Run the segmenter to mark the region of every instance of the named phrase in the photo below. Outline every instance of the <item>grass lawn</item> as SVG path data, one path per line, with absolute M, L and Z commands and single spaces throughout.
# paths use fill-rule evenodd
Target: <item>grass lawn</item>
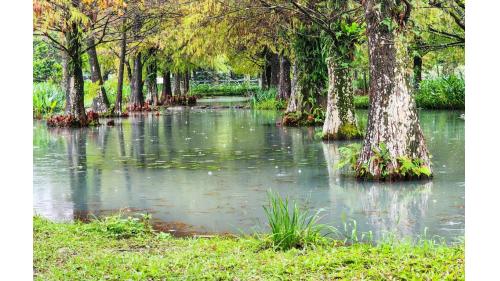
M 57 223 L 38 217 L 34 217 L 34 280 L 243 280 L 443 280 L 464 280 L 464 245 L 446 246 L 426 242 L 416 245 L 405 243 L 373 245 L 361 244 L 341 246 L 332 242 L 300 250 L 277 251 L 270 247 L 268 239 L 251 237 L 231 238 L 226 237 L 204 238 L 175 238 L 168 235 L 141 231 L 134 227 L 128 236 L 118 236 L 113 234 L 122 231 L 116 228 L 108 228 L 104 231 L 98 222 L 84 223 Z

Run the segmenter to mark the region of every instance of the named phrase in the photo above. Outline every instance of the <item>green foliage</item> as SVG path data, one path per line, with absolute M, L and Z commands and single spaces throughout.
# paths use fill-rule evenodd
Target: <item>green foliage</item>
M 361 152 L 362 144 L 360 143 L 353 143 L 346 146 L 340 147 L 339 149 L 340 155 L 340 159 L 338 163 L 337 164 L 337 169 L 341 169 L 347 165 L 349 165 L 350 170 L 355 170 L 357 165 L 357 161 Z
M 432 176 L 430 167 L 426 166 L 422 160 L 417 158 L 412 158 L 405 156 L 400 156 L 396 158 L 397 166 L 393 167 L 392 158 L 385 144 L 381 143 L 377 146 L 373 146 L 372 149 L 373 154 L 370 158 L 368 163 L 362 163 L 358 168 L 358 160 L 362 149 L 362 145 L 358 143 L 354 143 L 340 148 L 340 160 L 337 165 L 338 170 L 348 165 L 350 171 L 357 171 L 360 178 L 370 178 L 373 176 L 368 171 L 368 166 L 371 165 L 377 166 L 380 172 L 380 179 L 384 180 L 393 178 L 410 179 L 420 178 L 424 176 L 428 178 Z
M 42 40 L 36 40 L 36 38 L 33 42 L 33 80 L 35 83 L 38 82 L 52 81 L 57 83 L 61 81 L 62 73 L 62 67 L 60 63 L 60 58 L 58 54 L 56 49 L 51 45 Z
M 244 83 L 242 84 L 234 84 L 225 83 L 216 85 L 207 84 L 203 84 L 193 85 L 190 89 L 190 95 L 207 96 L 243 96 L 248 95 L 255 92 L 259 89 L 257 85 L 249 85 Z
M 295 202 L 290 207 L 288 198 L 283 200 L 276 192 L 268 191 L 268 197 L 269 205 L 264 207 L 265 211 L 271 231 L 271 237 L 274 248 L 282 250 L 288 250 L 292 248 L 304 248 L 322 242 L 323 238 L 321 232 L 329 227 L 322 224 L 318 224 L 319 218 L 319 211 L 312 215 L 310 215 L 305 211 L 299 208 Z
M 353 124 L 347 123 L 345 124 L 344 124 L 339 127 L 337 139 L 346 140 L 356 139 L 362 137 L 363 135 L 362 131 L 355 125 Z
M 461 77 L 455 75 L 451 75 L 435 79 L 422 81 L 415 97 L 416 101 L 418 107 L 429 109 L 465 109 L 465 80 Z
M 252 98 L 252 105 L 254 109 L 265 110 L 280 110 L 285 108 L 286 106 L 286 102 L 282 100 L 277 100 L 277 92 L 275 88 L 271 88 L 271 89 L 265 91 L 260 89 L 256 91 Z
M 51 82 L 44 82 L 42 83 L 35 83 L 33 86 L 33 111 L 34 117 L 41 118 L 42 116 L 49 115 L 62 111 L 64 106 L 65 95 L 60 86 Z
M 106 217 L 102 219 L 98 219 L 94 220 L 94 223 L 88 225 L 90 229 L 100 232 L 109 237 L 120 238 L 127 238 L 131 237 L 144 235 L 152 231 L 151 227 L 149 223 L 151 216 L 147 214 L 143 214 L 140 219 L 131 217 L 123 218 L 121 213 L 113 216 Z
M 209 238 L 173 238 L 166 234 L 148 234 L 122 239 L 117 239 L 104 233 L 90 230 L 79 223 L 55 223 L 39 217 L 33 217 L 33 276 L 35 280 L 163 280 L 176 280 L 180 279 L 195 280 L 354 280 L 381 280 L 388 276 L 397 280 L 465 280 L 465 249 L 463 241 L 449 245 L 422 240 L 415 243 L 407 241 L 381 241 L 375 245 L 367 243 L 344 244 L 340 242 L 325 243 L 303 250 L 276 251 L 262 248 L 262 241 L 257 237 L 246 236 L 235 238 L 216 236 Z
M 405 156 L 402 156 L 397 158 L 397 160 L 399 165 L 398 169 L 398 173 L 404 177 L 409 176 L 409 177 L 413 177 L 414 176 L 419 177 L 422 175 L 429 177 L 431 176 L 431 172 L 430 168 L 424 165 L 420 159 L 411 159 Z
M 461 77 L 453 75 L 433 79 L 423 80 L 415 94 L 415 100 L 418 108 L 429 109 L 465 109 L 465 80 Z M 367 109 L 369 105 L 369 96 L 354 96 L 354 104 L 357 109 Z
M 354 96 L 354 104 L 355 108 L 360 109 L 367 109 L 369 106 L 369 96 Z

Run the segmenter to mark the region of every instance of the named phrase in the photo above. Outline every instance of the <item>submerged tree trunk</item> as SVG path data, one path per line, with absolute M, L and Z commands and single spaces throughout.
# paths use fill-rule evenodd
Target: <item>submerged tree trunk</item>
M 142 88 L 142 61 L 141 52 L 138 52 L 134 58 L 134 64 L 132 72 L 131 91 L 129 104 L 129 108 L 133 109 L 141 109 L 144 103 L 144 98 Z
M 68 54 L 64 51 L 61 52 L 62 62 L 62 81 L 61 86 L 65 94 L 65 111 L 64 109 L 65 114 L 69 114 L 70 112 L 71 101 L 70 100 L 70 77 L 68 59 Z
M 302 89 L 301 84 L 299 78 L 299 72 L 298 68 L 297 63 L 294 62 L 292 69 L 291 91 L 290 97 L 288 103 L 286 111 L 286 113 L 300 112 L 302 108 Z
M 409 90 L 405 66 L 408 61 L 407 49 L 403 46 L 404 34 L 396 33 L 401 31 L 391 30 L 381 22 L 390 17 L 395 9 L 394 4 L 391 0 L 365 0 L 364 5 L 367 27 L 370 67 L 370 107 L 368 119 L 367 131 L 358 162 L 356 172 L 358 177 L 378 179 L 387 178 L 397 178 L 397 171 L 399 167 L 398 158 L 403 157 L 420 160 L 421 165 L 430 169 L 430 159 L 418 117 L 415 102 Z M 376 155 L 381 153 L 385 154 L 383 159 Z
M 327 106 L 327 110 L 323 128 L 323 139 L 328 140 L 351 139 L 360 137 L 359 131 L 358 131 L 354 108 L 354 98 L 352 84 L 352 77 L 349 68 L 345 67 L 341 67 L 336 63 L 334 58 L 330 57 L 326 61 L 328 69 L 329 84 L 328 89 Z
M 165 70 L 162 75 L 163 81 L 161 98 L 160 99 L 160 103 L 163 104 L 167 101 L 168 98 L 172 96 L 172 92 L 170 75 L 170 71 L 166 70 Z
M 417 89 L 418 89 L 422 80 L 422 57 L 419 55 L 415 55 L 413 58 L 413 68 L 414 88 Z
M 173 76 L 174 80 L 173 87 L 173 95 L 176 96 L 180 96 L 181 94 L 181 79 L 182 81 L 181 74 L 179 73 L 174 73 Z
M 158 92 L 157 79 L 156 81 L 157 75 L 157 65 L 156 56 L 155 54 L 156 50 L 152 49 L 149 50 L 147 66 L 146 68 L 147 72 L 146 82 L 147 84 L 147 99 L 148 103 L 153 105 L 156 106 L 158 105 Z
M 280 58 L 279 77 L 278 92 L 277 99 L 286 100 L 290 98 L 291 92 L 290 70 L 290 62 L 288 58 L 281 54 Z
M 87 40 L 89 61 L 91 73 L 91 82 L 99 84 L 99 89 L 97 95 L 94 99 L 92 105 L 93 110 L 100 113 L 108 111 L 110 105 L 105 90 L 102 76 L 99 62 L 95 45 L 95 41 L 93 37 L 89 36 Z
M 124 73 L 124 69 L 126 57 L 126 31 L 125 27 L 126 21 L 126 17 L 124 17 L 123 22 L 123 27 L 122 36 L 120 44 L 120 53 L 118 73 L 117 84 L 117 93 L 115 103 L 114 112 L 116 113 L 117 112 L 121 114 L 122 110 L 123 90 Z

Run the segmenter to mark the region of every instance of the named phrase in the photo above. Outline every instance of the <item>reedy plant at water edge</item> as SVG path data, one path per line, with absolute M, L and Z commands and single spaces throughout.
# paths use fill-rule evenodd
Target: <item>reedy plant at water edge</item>
M 306 211 L 299 208 L 296 202 L 291 203 L 288 198 L 282 199 L 277 192 L 268 191 L 268 197 L 269 205 L 263 207 L 265 211 L 271 231 L 270 237 L 274 248 L 280 250 L 287 250 L 293 248 L 304 248 L 325 242 L 325 238 L 322 233 L 327 230 L 334 231 L 334 228 L 323 224 L 319 224 L 321 209 L 311 215 Z

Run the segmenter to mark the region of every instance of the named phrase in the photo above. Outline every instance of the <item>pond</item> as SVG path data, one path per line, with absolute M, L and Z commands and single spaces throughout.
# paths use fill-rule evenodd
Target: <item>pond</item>
M 464 189 L 464 121 L 459 118 L 461 112 L 441 111 L 420 111 L 420 117 L 432 159 L 435 176 L 430 182 L 379 183 L 359 182 L 343 175 L 334 166 L 338 159 L 339 148 L 349 142 L 324 143 L 318 138 L 321 128 L 285 128 L 279 125 L 279 113 L 244 109 L 171 108 L 163 111 L 160 116 L 139 114 L 126 119 L 117 119 L 114 127 L 103 126 L 85 129 L 48 129 L 43 122 L 35 121 L 33 130 L 34 176 L 34 213 L 56 220 L 73 220 L 89 214 L 104 215 L 122 209 L 151 213 L 154 218 L 166 223 L 171 230 L 183 231 L 247 233 L 266 229 L 265 215 L 262 207 L 267 201 L 267 191 L 271 189 L 300 202 L 303 206 L 312 210 L 323 209 L 322 221 L 343 230 L 345 221 L 356 220 L 358 232 L 372 231 L 376 239 L 390 232 L 402 237 L 415 237 L 426 232 L 428 236 L 436 235 L 451 240 L 464 234 Z M 359 118 L 366 123 L 367 111 L 358 111 Z

